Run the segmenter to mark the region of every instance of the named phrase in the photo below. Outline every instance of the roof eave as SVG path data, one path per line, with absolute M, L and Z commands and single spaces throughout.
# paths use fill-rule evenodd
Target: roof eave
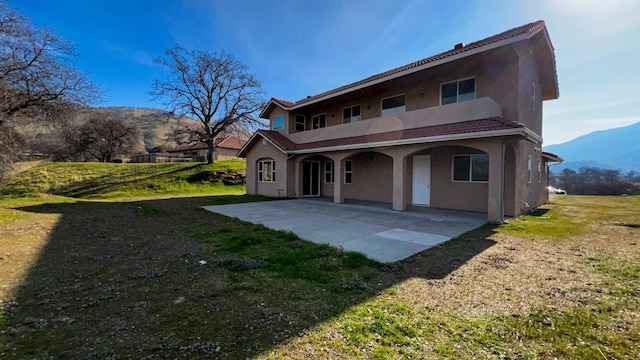
M 237 157 L 247 158 L 246 157 L 246 152 L 252 147 L 254 142 L 257 138 L 259 136 L 266 140 L 276 148 L 282 152 L 287 154 L 287 152 L 268 138 L 258 131 L 256 131 L 251 137 L 237 153 Z
M 531 38 L 541 32 L 544 37 L 550 55 L 551 63 L 550 65 L 552 74 L 551 75 L 551 81 L 553 84 L 550 89 L 551 93 L 543 94 L 542 100 L 554 100 L 559 98 L 559 88 L 557 72 L 554 49 L 545 24 L 543 28 L 531 34 L 527 37 Z
M 272 98 L 263 109 L 259 115 L 259 117 L 265 119 L 269 119 L 268 115 L 271 111 L 272 106 L 277 106 L 283 109 L 284 110 L 290 110 L 290 109 L 275 101 Z
M 548 159 L 548 162 L 555 162 L 560 163 L 564 162 L 564 159 L 561 157 L 555 154 L 549 152 L 543 151 L 542 154 L 545 159 Z

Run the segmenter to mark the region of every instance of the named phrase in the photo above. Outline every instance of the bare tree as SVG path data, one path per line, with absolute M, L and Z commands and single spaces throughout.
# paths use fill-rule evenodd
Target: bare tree
M 143 149 L 143 139 L 137 127 L 119 118 L 108 118 L 100 114 L 95 114 L 79 127 L 76 132 L 68 131 L 65 134 L 66 141 L 73 149 L 72 154 L 85 154 L 101 162 L 109 162 L 115 159 L 119 155 L 129 155 Z
M 22 111 L 39 107 L 43 110 L 48 111 L 53 102 L 72 104 L 88 104 L 99 95 L 97 90 L 89 79 L 82 73 L 72 66 L 71 62 L 76 56 L 73 45 L 57 36 L 48 30 L 34 27 L 28 19 L 7 6 L 4 2 L 0 2 L 0 83 L 1 89 L 0 106 L 1 122 Z
M 10 171 L 10 164 L 16 159 L 20 158 L 22 149 L 24 144 L 24 140 L 22 136 L 15 131 L 12 127 L 6 126 L 0 126 L 0 178 L 6 172 Z
M 157 58 L 155 62 L 169 69 L 166 79 L 154 81 L 151 93 L 156 99 L 163 99 L 169 111 L 181 118 L 197 119 L 201 123 L 197 127 L 185 126 L 183 135 L 191 142 L 203 142 L 208 144 L 208 163 L 213 163 L 213 155 L 216 136 L 237 126 L 252 128 L 263 126 L 256 113 L 264 106 L 265 95 L 260 82 L 249 72 L 247 66 L 226 52 L 214 53 L 199 51 L 188 51 L 178 46 L 166 50 L 165 56 Z
M 25 121 L 44 120 L 51 122 L 61 113 L 80 104 L 90 103 L 99 97 L 99 93 L 87 76 L 72 66 L 71 62 L 75 57 L 74 47 L 68 42 L 58 37 L 47 29 L 34 27 L 29 19 L 17 13 L 0 0 L 0 124 L 1 132 L 6 134 L 15 132 L 14 123 L 20 120 Z M 7 168 L 15 158 L 14 154 L 5 151 L 7 144 L 3 141 L 0 145 L 1 168 Z

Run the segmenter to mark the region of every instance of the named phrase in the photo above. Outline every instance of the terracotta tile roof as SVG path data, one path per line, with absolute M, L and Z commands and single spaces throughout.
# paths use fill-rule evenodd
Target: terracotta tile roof
M 468 44 L 457 49 L 453 49 L 403 66 L 374 75 L 362 80 L 346 85 L 294 102 L 273 98 L 271 100 L 286 108 L 289 108 L 307 103 L 323 97 L 343 91 L 405 71 L 433 62 L 440 60 L 501 41 L 521 35 L 534 33 L 542 29 L 545 25 L 544 21 L 540 20 L 518 27 L 514 28 L 493 36 Z
M 448 124 L 438 125 L 374 134 L 335 139 L 325 140 L 301 144 L 297 144 L 278 132 L 265 130 L 259 130 L 257 132 L 269 140 L 283 151 L 297 151 L 355 145 L 400 140 L 406 140 L 450 135 L 465 134 L 470 134 L 469 138 L 474 138 L 473 133 L 524 128 L 523 124 L 510 120 L 499 117 L 489 118 Z
M 277 103 L 282 106 L 287 108 L 291 107 L 295 105 L 295 103 L 290 101 L 285 100 L 276 98 L 272 98 L 271 100 Z
M 257 133 L 261 135 L 270 141 L 276 146 L 282 150 L 285 151 L 295 150 L 296 144 L 286 137 L 280 133 L 276 131 L 266 130 L 258 130 Z
M 246 140 L 243 140 L 239 138 L 231 136 L 226 136 L 226 137 L 218 139 L 216 142 L 216 146 L 218 147 L 238 150 L 242 148 L 246 142 Z

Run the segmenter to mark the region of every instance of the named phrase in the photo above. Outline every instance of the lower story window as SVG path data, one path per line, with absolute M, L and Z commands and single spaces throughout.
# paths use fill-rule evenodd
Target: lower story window
M 470 155 L 457 155 L 453 156 L 453 181 L 472 182 L 487 182 L 489 179 L 489 154 L 472 154 Z
M 260 160 L 258 163 L 258 181 L 263 182 L 275 182 L 275 160 Z
M 344 181 L 345 184 L 351 184 L 352 182 L 352 160 L 346 160 L 345 162 Z
M 538 183 L 541 183 L 542 177 L 542 169 L 541 160 L 538 160 L 537 163 L 537 179 Z
M 333 161 L 325 161 L 325 183 L 333 183 L 334 181 Z

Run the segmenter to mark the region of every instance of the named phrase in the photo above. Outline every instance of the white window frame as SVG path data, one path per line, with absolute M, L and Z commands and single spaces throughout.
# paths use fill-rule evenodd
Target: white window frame
M 334 165 L 333 161 L 329 160 L 325 161 L 324 162 L 324 177 L 325 183 L 334 183 Z M 327 181 L 328 178 L 331 181 Z
M 387 116 L 406 112 L 406 94 L 404 93 L 400 93 L 402 94 L 398 94 L 388 97 L 382 98 L 380 102 L 381 116 Z M 393 98 L 403 96 L 404 98 L 404 105 L 391 108 L 384 109 L 383 104 L 384 100 Z
M 531 183 L 532 181 L 532 157 L 530 156 L 528 156 L 528 161 L 527 165 L 528 173 L 528 183 Z
M 327 114 L 325 113 L 321 113 L 312 116 L 312 129 L 317 129 L 322 128 L 327 126 Z M 320 117 L 323 116 L 324 116 L 324 126 L 320 126 Z M 316 120 L 318 120 L 318 125 L 316 128 Z
M 451 165 L 451 181 L 458 183 L 488 183 L 488 180 L 473 180 L 473 155 L 489 155 L 482 152 L 482 154 L 456 154 L 452 156 Z M 456 157 L 469 157 L 469 180 L 455 180 L 454 171 L 455 173 L 455 165 L 454 167 Z M 488 166 L 488 170 L 489 170 L 489 163 Z
M 447 84 L 456 83 L 457 85 L 456 103 L 460 103 L 459 96 L 460 96 L 459 91 L 459 84 L 462 80 L 463 81 L 471 79 L 474 79 L 474 95 L 473 99 L 465 100 L 466 101 L 473 100 L 477 98 L 476 96 L 477 92 L 477 81 L 476 76 L 469 76 L 471 77 L 462 78 L 455 80 L 440 83 L 439 89 L 440 93 L 440 98 L 439 105 L 441 106 L 448 105 L 450 104 L 442 104 L 443 97 L 442 90 L 442 86 Z
M 302 131 L 306 131 L 306 116 L 302 114 L 295 114 L 295 127 L 296 131 Z M 298 130 L 298 126 L 300 123 L 298 120 L 299 116 L 300 117 L 302 118 L 302 130 Z
M 537 177 L 538 183 L 541 183 L 542 177 L 542 167 L 541 160 L 537 160 Z
M 258 163 L 258 181 L 260 182 L 271 183 L 275 182 L 275 160 L 268 159 L 270 160 L 264 159 L 266 160 L 259 160 Z M 270 172 L 270 180 L 264 180 L 264 168 L 265 163 L 269 163 L 271 171 Z
M 352 184 L 353 176 L 353 164 L 352 160 L 347 160 L 345 161 L 344 180 L 344 184 Z M 350 179 L 347 182 L 347 174 L 349 174 Z M 347 170 L 347 164 L 349 164 L 349 166 L 350 170 Z
M 356 122 L 361 120 L 362 118 L 362 108 L 361 104 L 354 104 L 354 105 L 343 108 L 342 114 L 343 120 L 342 119 L 343 124 Z M 359 107 L 360 109 L 360 114 L 356 120 L 353 120 L 353 108 L 355 107 Z M 344 110 L 349 109 L 350 109 L 351 117 L 349 117 L 349 122 L 345 122 L 344 111 Z

